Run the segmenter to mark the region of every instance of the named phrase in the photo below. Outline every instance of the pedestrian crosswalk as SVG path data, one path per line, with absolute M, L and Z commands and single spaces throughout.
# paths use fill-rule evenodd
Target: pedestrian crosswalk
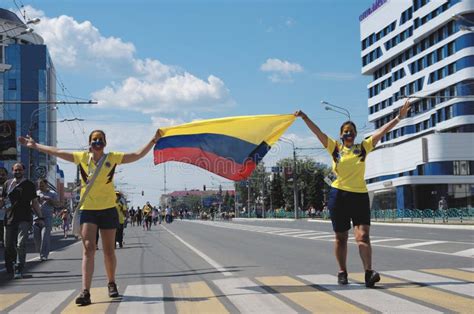
M 384 237 L 371 235 L 371 242 L 372 246 L 388 247 L 392 248 L 433 253 L 445 255 L 474 258 L 474 248 L 471 242 L 456 241 L 456 242 L 434 240 L 430 241 L 419 239 L 388 237 Z M 254 232 L 277 236 L 296 238 L 308 240 L 329 241 L 333 241 L 334 237 L 333 232 L 320 231 L 316 230 L 288 228 L 261 226 L 217 221 L 187 220 L 187 222 L 222 228 Z M 355 243 L 354 237 L 349 237 L 349 243 Z
M 74 303 L 74 299 L 80 290 L 70 290 L 0 294 L 0 313 L 116 313 L 289 313 L 312 312 L 350 312 L 357 313 L 380 312 L 406 312 L 441 313 L 448 312 L 471 313 L 474 308 L 474 273 L 472 268 L 457 269 L 446 268 L 441 269 L 399 270 L 381 272 L 382 278 L 376 289 L 365 288 L 363 273 L 349 274 L 349 284 L 345 286 L 336 285 L 337 277 L 331 274 L 307 274 L 292 276 L 227 277 L 220 279 L 205 281 L 133 285 L 118 288 L 122 293 L 121 298 L 109 299 L 106 288 L 91 288 L 92 304 L 81 308 Z

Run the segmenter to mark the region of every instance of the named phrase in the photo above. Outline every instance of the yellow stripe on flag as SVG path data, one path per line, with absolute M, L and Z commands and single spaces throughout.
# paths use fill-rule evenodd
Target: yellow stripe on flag
M 163 133 L 163 137 L 182 135 L 201 134 L 206 133 L 226 135 L 240 139 L 258 145 L 264 141 L 269 145 L 274 144 L 290 125 L 295 121 L 296 117 L 292 114 L 284 115 L 267 115 L 241 116 L 202 120 L 175 126 L 160 128 Z

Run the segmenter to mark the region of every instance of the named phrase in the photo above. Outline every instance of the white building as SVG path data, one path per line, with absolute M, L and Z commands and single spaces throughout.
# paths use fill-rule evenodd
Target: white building
M 474 0 L 376 0 L 372 6 L 360 15 L 362 74 L 372 76 L 373 80 L 368 86 L 368 102 L 369 120 L 377 129 L 397 115 L 405 100 L 402 96 L 429 96 L 425 98 L 412 100 L 412 109 L 408 116 L 383 138 L 374 151 L 367 159 L 366 179 L 374 209 L 401 208 L 437 208 L 440 197 L 445 197 L 450 208 L 473 207 L 474 186 Z

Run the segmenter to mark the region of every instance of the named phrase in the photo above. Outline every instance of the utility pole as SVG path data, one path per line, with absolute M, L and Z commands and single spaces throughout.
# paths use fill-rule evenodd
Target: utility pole
M 292 145 L 293 151 L 293 169 L 292 173 L 293 183 L 294 203 L 294 211 L 295 211 L 294 215 L 295 219 L 298 219 L 298 197 L 297 176 L 297 162 L 296 149 L 294 141 L 287 138 L 280 137 L 280 141 L 284 142 L 289 143 Z
M 248 201 L 247 199 L 248 206 L 247 210 L 248 212 L 248 218 L 250 218 L 250 179 L 247 179 L 248 195 Z
M 295 219 L 298 219 L 298 200 L 297 181 L 297 175 L 296 173 L 297 171 L 296 166 L 297 168 L 296 150 L 294 144 L 293 145 L 293 183 L 294 201 Z
M 265 218 L 266 214 L 265 216 L 265 209 L 266 211 L 265 206 L 265 172 L 264 170 L 264 175 L 262 179 L 262 218 Z

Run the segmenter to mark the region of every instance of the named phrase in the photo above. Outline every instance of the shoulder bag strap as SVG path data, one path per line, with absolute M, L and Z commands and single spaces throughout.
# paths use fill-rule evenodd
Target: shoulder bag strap
M 85 191 L 84 192 L 84 193 L 80 199 L 79 203 L 76 208 L 76 210 L 80 210 L 80 208 L 84 202 L 91 188 L 101 169 L 103 164 L 104 163 L 106 159 L 108 154 L 104 154 L 104 156 L 100 159 L 98 164 L 95 170 L 91 179 L 87 182 Z

